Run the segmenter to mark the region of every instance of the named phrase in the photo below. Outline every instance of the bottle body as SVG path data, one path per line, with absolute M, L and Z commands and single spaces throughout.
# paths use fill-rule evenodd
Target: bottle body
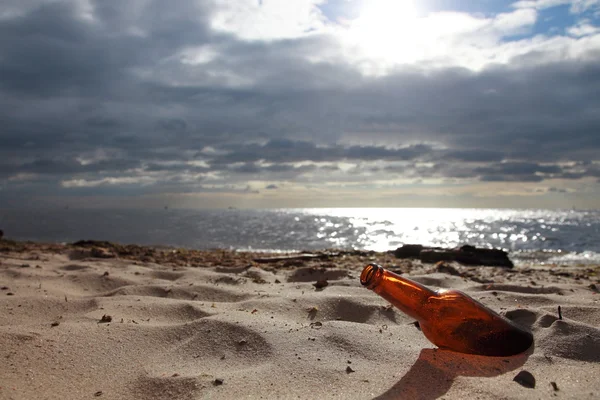
M 463 353 L 497 356 L 508 356 L 520 353 L 528 349 L 534 343 L 532 334 L 519 326 L 458 290 L 446 290 L 434 291 L 424 286 L 386 270 L 376 264 L 368 264 L 361 275 L 361 283 L 381 296 L 405 313 L 418 321 L 423 334 L 438 347 Z

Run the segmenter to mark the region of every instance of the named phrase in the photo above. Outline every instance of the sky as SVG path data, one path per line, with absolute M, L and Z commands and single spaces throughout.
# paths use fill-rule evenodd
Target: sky
M 447 207 L 600 208 L 600 0 L 419 0 L 0 0 L 0 207 L 390 207 Z

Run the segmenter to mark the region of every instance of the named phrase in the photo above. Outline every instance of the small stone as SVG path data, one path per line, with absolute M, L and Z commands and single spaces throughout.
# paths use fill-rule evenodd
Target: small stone
M 103 395 L 103 391 L 98 391 L 94 393 L 94 395 L 95 397 L 99 397 Z
M 328 286 L 329 284 L 327 280 L 318 280 L 317 282 L 313 284 L 317 290 L 322 289 Z
M 112 321 L 112 316 L 108 315 L 104 314 L 106 315 L 103 315 L 101 319 L 100 319 L 98 323 L 108 323 Z
M 534 376 L 529 372 L 525 370 L 518 372 L 518 374 L 512 380 L 527 388 L 535 388 L 535 384 L 536 382 Z
M 224 379 L 220 378 L 216 378 L 213 383 L 215 386 L 219 386 L 223 384 L 224 383 Z
M 559 389 L 556 383 L 557 382 L 551 381 L 550 383 L 553 388 L 554 391 L 558 391 Z
M 349 366 L 346 367 L 346 372 L 349 373 L 351 373 L 356 372 Z
M 51 323 L 51 327 L 54 327 L 59 326 L 60 322 L 56 321 Z

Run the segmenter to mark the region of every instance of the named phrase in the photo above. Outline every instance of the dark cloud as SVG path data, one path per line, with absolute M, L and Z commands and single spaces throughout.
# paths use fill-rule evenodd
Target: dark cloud
M 240 185 L 251 179 L 274 183 L 280 180 L 362 182 L 379 173 L 414 179 L 439 178 L 512 182 L 537 182 L 549 179 L 600 178 L 600 168 L 594 163 L 600 150 L 600 56 L 591 50 L 576 61 L 533 63 L 524 58 L 476 72 L 461 68 L 399 68 L 382 77 L 364 77 L 352 63 L 334 58 L 314 61 L 313 54 L 337 54 L 337 42 L 329 35 L 314 35 L 306 38 L 266 41 L 245 41 L 210 29 L 211 2 L 180 1 L 175 5 L 160 1 L 92 1 L 93 19 L 84 17 L 76 1 L 12 3 L 12 7 L 24 7 L 21 14 L 0 19 L 0 185 L 6 193 L 23 189 L 40 194 L 76 191 L 60 183 L 71 180 L 99 181 L 106 178 L 130 177 L 129 183 L 98 184 L 76 190 L 100 194 L 122 190 L 186 192 L 205 189 L 205 180 Z M 203 48 L 212 55 L 196 65 L 181 62 L 184 53 Z
M 111 81 L 106 74 L 114 70 L 105 61 L 111 57 L 100 57 L 98 45 L 101 41 L 94 37 L 91 28 L 86 24 L 77 20 L 73 14 L 74 7 L 64 3 L 56 2 L 43 4 L 26 15 L 14 18 L 4 19 L 0 22 L 1 50 L 4 59 L 0 67 L 0 87 L 5 91 L 36 96 L 52 96 L 74 89 L 79 91 L 96 83 Z
M 561 172 L 561 168 L 555 165 L 541 165 L 536 163 L 526 162 L 507 162 L 505 163 L 495 163 L 485 167 L 480 167 L 475 169 L 475 172 L 485 177 L 485 180 L 514 180 L 537 181 L 536 176 L 539 176 L 542 181 L 541 175 L 554 174 Z M 503 177 L 506 179 L 494 179 L 497 178 L 501 178 Z
M 149 163 L 144 166 L 144 170 L 150 172 L 188 172 L 203 173 L 211 171 L 211 169 L 207 167 L 200 166 L 187 164 L 185 163 L 176 162 L 174 163 L 165 164 L 153 163 Z
M 284 139 L 273 139 L 262 145 L 255 144 L 247 145 L 236 144 L 224 147 L 227 153 L 215 158 L 211 162 L 216 165 L 242 162 L 246 163 L 260 161 L 282 163 L 289 163 L 306 161 L 319 162 L 329 162 L 349 160 L 360 160 L 364 161 L 383 160 L 393 161 L 412 160 L 431 152 L 431 147 L 424 145 L 418 145 L 395 149 L 382 146 L 352 146 L 334 145 L 320 146 L 312 142 Z
M 471 149 L 453 150 L 447 151 L 440 154 L 440 159 L 442 160 L 462 162 L 482 162 L 480 163 L 495 162 L 502 161 L 506 154 L 501 151 L 497 151 L 485 149 L 476 149 Z
M 88 173 L 96 173 L 120 171 L 121 172 L 141 166 L 139 161 L 132 160 L 114 159 L 107 161 L 101 161 L 82 164 L 72 160 L 58 160 L 44 159 L 40 158 L 30 162 L 19 164 L 4 164 L 0 163 L 0 176 L 8 176 L 20 173 L 24 173 L 46 175 L 66 175 Z
M 390 166 L 382 168 L 375 168 L 373 172 L 385 171 L 386 172 L 400 174 L 406 177 L 417 178 L 452 178 L 484 181 L 489 182 L 539 182 L 549 179 L 558 179 L 575 180 L 590 177 L 600 177 L 600 171 L 597 165 L 589 163 L 579 163 L 574 165 L 542 164 L 527 162 L 495 162 L 485 163 L 483 167 L 481 162 L 466 162 L 458 163 L 446 161 L 429 165 L 414 165 L 410 164 Z

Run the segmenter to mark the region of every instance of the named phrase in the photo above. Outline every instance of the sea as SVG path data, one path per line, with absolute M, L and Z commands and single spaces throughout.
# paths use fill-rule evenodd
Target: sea
M 541 263 L 546 264 L 575 265 L 600 264 L 600 210 L 489 209 L 447 208 L 319 208 L 275 209 L 209 209 L 201 210 L 179 209 L 32 209 L 26 210 L 0 209 L 0 227 L 4 232 L 5 238 L 46 242 L 73 242 L 79 240 L 104 240 L 127 244 L 183 247 L 197 249 L 226 249 L 238 251 L 267 251 L 271 252 L 310 251 L 329 249 L 389 251 L 406 244 L 420 244 L 428 246 L 453 247 L 468 244 L 479 247 L 505 249 L 515 264 Z

